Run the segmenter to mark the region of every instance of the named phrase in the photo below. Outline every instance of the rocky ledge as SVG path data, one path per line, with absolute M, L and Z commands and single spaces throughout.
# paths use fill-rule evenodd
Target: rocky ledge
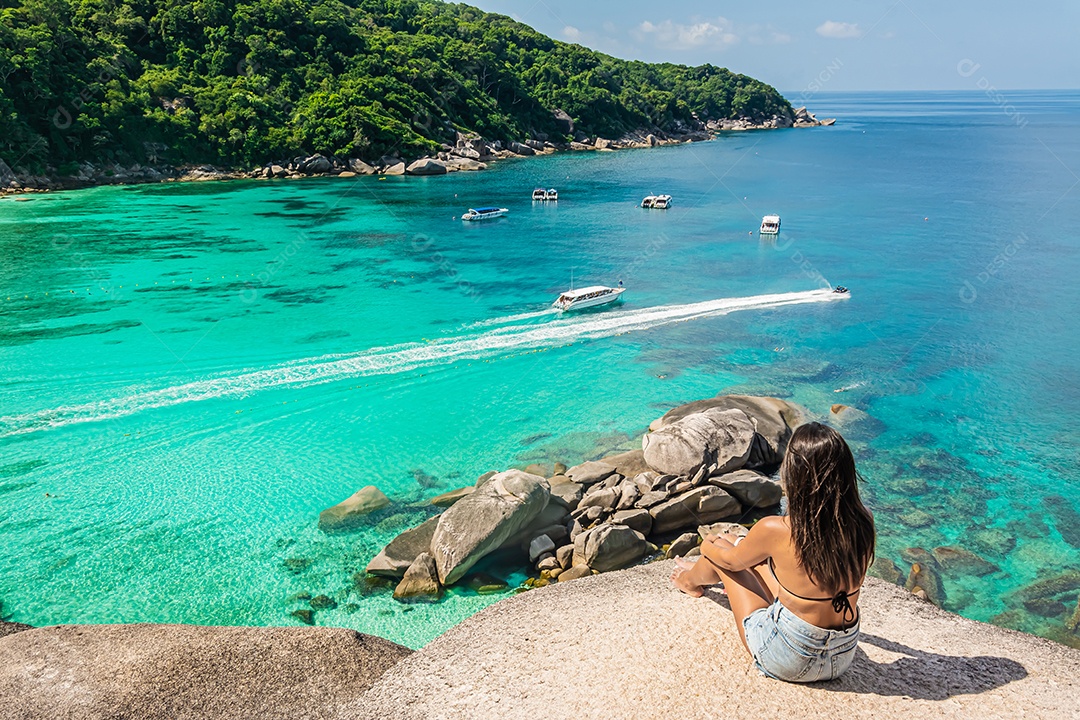
M 8 623 L 0 625 L 0 720 L 85 720 L 205 718 L 337 718 L 345 715 L 344 706 L 355 701 L 382 673 L 412 651 L 386 640 L 339 628 L 302 628 L 208 627 L 152 624 L 59 626 L 31 629 L 24 625 L 13 630 Z
M 182 626 L 63 626 L 18 632 L 0 639 L 0 719 L 217 718 L 338 718 L 342 720 L 434 718 L 695 718 L 699 717 L 888 718 L 1074 719 L 1080 680 L 1080 652 L 1047 640 L 971 621 L 938 609 L 889 583 L 867 579 L 860 601 L 863 634 L 851 669 L 837 681 L 801 686 L 769 680 L 755 671 L 740 641 L 725 598 L 714 591 L 696 600 L 673 590 L 668 579 L 673 563 L 660 562 L 551 586 L 507 598 L 458 625 L 417 652 L 350 631 L 321 628 L 205 628 Z
M 250 170 L 203 165 L 185 166 L 103 163 L 81 163 L 75 171 L 64 174 L 55 168 L 48 168 L 46 173 L 38 174 L 21 167 L 13 169 L 0 158 L 0 195 L 73 189 L 104 185 L 239 179 L 294 179 L 315 176 L 355 177 L 361 175 L 403 175 L 426 176 L 485 169 L 490 162 L 508 158 L 549 154 L 560 151 L 610 151 L 629 148 L 644 148 L 706 140 L 729 131 L 814 127 L 832 125 L 836 119 L 819 120 L 802 106 L 789 115 L 774 115 L 768 118 L 744 117 L 703 121 L 695 118 L 692 123 L 677 122 L 667 128 L 644 128 L 615 139 L 587 135 L 577 130 L 571 118 L 560 111 L 555 112 L 567 139 L 552 139 L 542 133 L 521 141 L 487 140 L 474 133 L 457 133 L 454 144 L 445 143 L 435 155 L 409 159 L 394 155 L 367 160 L 318 154 L 281 159 Z
M 461 581 L 480 560 L 497 551 L 526 565 L 535 574 L 525 584 L 531 588 L 623 568 L 653 557 L 694 554 L 704 535 L 726 531 L 746 533 L 742 524 L 774 510 L 783 496 L 779 481 L 770 475 L 776 471 L 792 432 L 807 412 L 779 398 L 724 395 L 677 407 L 652 423 L 640 449 L 613 455 L 568 468 L 561 463 L 484 473 L 475 483 L 434 498 L 432 504 L 446 510 L 396 537 L 367 565 L 367 573 L 396 580 L 395 597 L 402 600 L 437 600 L 443 588 Z M 328 532 L 362 527 L 362 518 L 390 502 L 375 487 L 368 487 L 321 514 L 320 527 Z

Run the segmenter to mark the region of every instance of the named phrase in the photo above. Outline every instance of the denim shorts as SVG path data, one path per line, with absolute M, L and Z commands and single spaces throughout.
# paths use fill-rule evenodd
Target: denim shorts
M 845 630 L 830 630 L 817 627 L 800 618 L 776 600 L 771 606 L 757 610 L 746 617 L 743 622 L 747 642 L 757 668 L 766 676 L 789 682 L 811 682 L 835 679 L 848 669 L 854 657 L 859 635 L 859 622 Z

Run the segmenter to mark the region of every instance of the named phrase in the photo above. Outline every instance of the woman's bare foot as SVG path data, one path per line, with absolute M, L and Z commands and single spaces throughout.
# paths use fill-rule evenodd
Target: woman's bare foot
M 674 586 L 684 593 L 692 597 L 701 597 L 704 593 L 703 588 L 692 580 L 691 575 L 693 564 L 683 560 L 680 564 L 681 558 L 676 558 L 676 567 L 671 576 L 671 580 Z M 687 568 L 683 563 L 689 564 Z

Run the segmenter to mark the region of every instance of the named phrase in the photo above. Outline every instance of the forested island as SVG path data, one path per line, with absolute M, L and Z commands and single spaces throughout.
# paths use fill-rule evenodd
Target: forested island
M 58 177 L 80 174 L 80 164 L 173 167 L 203 163 L 225 168 L 251 168 L 314 153 L 333 158 L 377 160 L 389 154 L 408 160 L 444 152 L 466 135 L 510 147 L 530 143 L 566 143 L 588 139 L 688 133 L 731 123 L 789 126 L 798 119 L 787 100 L 766 83 L 711 65 L 693 67 L 622 60 L 548 37 L 516 21 L 466 5 L 413 0 L 0 0 L 0 158 L 18 173 Z

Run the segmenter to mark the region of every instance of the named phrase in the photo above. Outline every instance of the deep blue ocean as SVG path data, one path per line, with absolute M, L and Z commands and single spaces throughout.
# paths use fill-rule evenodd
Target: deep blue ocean
M 826 421 L 835 402 L 853 406 L 870 417 L 847 428 L 879 526 L 879 556 L 907 571 L 907 549 L 959 545 L 999 568 L 983 576 L 958 568 L 945 573 L 946 607 L 964 615 L 1075 643 L 1065 628 L 1076 594 L 1033 605 L 1025 586 L 1080 567 L 1080 322 L 1080 92 L 1006 92 L 1007 102 L 975 92 L 818 94 L 806 103 L 820 117 L 838 117 L 834 127 L 734 134 L 689 145 L 502 161 L 483 172 L 430 178 L 377 177 L 187 183 L 102 188 L 0 199 L 0 601 L 8 618 L 33 624 L 139 621 L 263 625 L 294 624 L 302 593 L 330 595 L 339 607 L 317 612 L 317 624 L 351 627 L 416 647 L 500 597 L 456 588 L 438 605 L 402 605 L 357 574 L 391 537 L 433 513 L 426 500 L 494 469 L 560 461 L 569 465 L 639 444 L 647 423 L 676 404 L 730 391 L 792 398 Z M 356 534 L 330 537 L 317 530 L 317 513 L 372 483 L 394 500 L 393 509 Z M 544 312 L 573 274 L 576 285 L 626 283 L 621 305 L 569 318 Z M 509 207 L 505 220 L 468 224 L 457 219 L 469 206 Z M 675 196 L 669 211 L 640 210 L 641 196 L 664 192 Z M 767 240 L 756 233 L 763 214 L 783 218 L 780 236 Z M 535 186 L 558 187 L 558 204 L 531 204 Z M 819 290 L 831 283 L 849 286 L 851 299 L 839 302 Z

